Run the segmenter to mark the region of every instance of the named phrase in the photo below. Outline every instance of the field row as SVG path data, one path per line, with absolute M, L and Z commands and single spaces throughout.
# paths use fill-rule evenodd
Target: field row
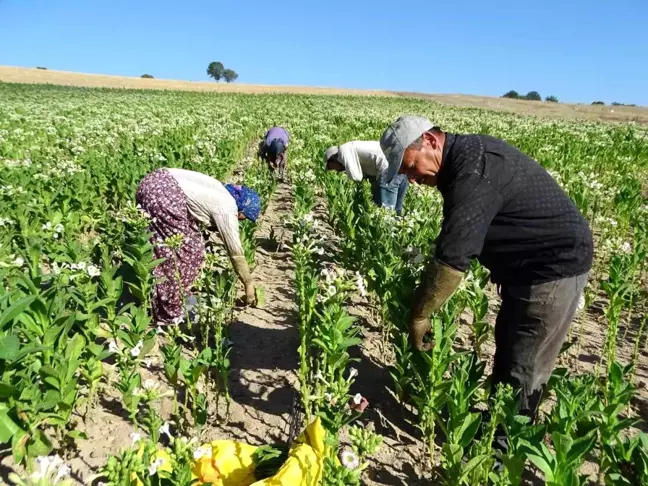
M 454 109 L 414 99 L 140 92 L 0 85 L 0 279 L 0 443 L 11 444 L 14 463 L 34 468 L 32 459 L 56 453 L 70 461 L 84 445 L 84 425 L 102 405 L 104 396 L 116 396 L 133 426 L 133 447 L 99 459 L 104 482 L 126 484 L 135 476 L 144 484 L 190 484 L 197 443 L 179 438 L 216 433 L 227 418 L 232 349 L 227 334 L 236 295 L 236 278 L 218 246 L 213 244 L 195 291 L 197 305 L 186 316 L 186 326 L 170 327 L 161 335 L 150 318 L 153 258 L 147 232 L 148 221 L 134 204 L 134 192 L 141 178 L 158 167 L 183 167 L 226 180 L 241 158 L 249 161 L 240 181 L 260 191 L 266 209 L 277 182 L 250 152 L 266 127 L 285 125 L 293 136 L 288 155 L 294 209 L 290 218 L 300 341 L 297 372 L 303 417 L 299 430 L 319 416 L 329 437 L 323 463 L 323 484 L 357 484 L 382 440 L 362 423 L 367 400 L 355 391 L 354 351 L 363 341 L 363 327 L 348 312 L 350 296 L 367 292 L 379 310 L 385 366 L 389 366 L 394 392 L 404 406 L 415 411 L 415 422 L 427 447 L 427 477 L 445 484 L 520 484 L 526 460 L 550 484 L 584 484 L 586 478 L 624 485 L 648 479 L 648 438 L 638 433 L 639 417 L 630 403 L 643 403 L 636 387 L 646 381 L 646 258 L 648 250 L 648 129 L 631 125 L 549 121 L 472 109 Z M 552 395 L 540 420 L 532 425 L 511 414 L 512 393 L 504 388 L 490 398 L 486 372 L 492 333 L 487 309 L 497 301 L 489 291 L 487 272 L 475 262 L 459 293 L 434 317 L 435 347 L 429 354 L 413 351 L 404 330 L 414 287 L 430 254 L 442 220 L 441 199 L 433 189 L 411 188 L 402 219 L 372 205 L 368 188 L 324 171 L 323 154 L 328 146 L 355 139 L 376 140 L 389 122 L 402 113 L 424 114 L 447 131 L 486 133 L 502 137 L 541 162 L 562 185 L 591 224 L 596 240 L 595 263 L 585 295 L 584 309 L 570 336 L 570 347 L 551 381 Z M 339 237 L 339 247 L 331 248 L 312 210 L 326 199 L 328 222 Z M 491 450 L 495 426 L 506 426 L 510 440 L 508 457 L 495 456 Z M 253 223 L 242 223 L 245 257 L 253 265 L 258 244 Z M 469 316 L 468 348 L 458 348 L 459 322 Z M 589 367 L 578 359 L 589 345 L 601 360 Z M 150 378 L 148 360 L 161 359 L 159 379 Z M 482 410 L 488 406 L 494 419 L 482 425 Z M 496 459 L 505 465 L 498 474 L 491 469 Z

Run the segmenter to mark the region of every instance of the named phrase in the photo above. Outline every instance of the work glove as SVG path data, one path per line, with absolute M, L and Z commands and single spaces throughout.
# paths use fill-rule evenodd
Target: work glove
M 462 272 L 446 265 L 436 259 L 427 268 L 420 284 L 415 291 L 412 310 L 410 316 L 409 329 L 411 344 L 419 351 L 429 351 L 434 343 L 424 341 L 425 336 L 431 331 L 430 315 L 441 307 L 451 296 L 458 286 L 463 276 Z
M 256 295 L 255 288 L 251 283 L 245 286 L 245 296 L 244 301 L 245 305 L 250 305 L 254 307 L 256 307 L 258 303 L 257 300 Z
M 243 255 L 232 256 L 231 259 L 233 267 L 239 278 L 244 285 L 245 291 L 245 297 L 244 301 L 246 305 L 256 306 L 256 300 L 255 291 L 249 267 L 245 258 Z

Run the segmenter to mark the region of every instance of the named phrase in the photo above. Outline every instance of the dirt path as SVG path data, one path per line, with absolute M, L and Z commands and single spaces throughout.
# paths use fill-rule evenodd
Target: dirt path
M 264 214 L 256 234 L 259 241 L 256 257 L 257 265 L 253 273 L 255 283 L 263 288 L 265 303 L 261 308 L 246 308 L 237 312 L 230 326 L 230 337 L 233 342 L 230 382 L 232 401 L 230 421 L 222 429 L 231 436 L 256 445 L 286 439 L 292 411 L 297 379 L 295 372 L 297 365 L 297 351 L 299 340 L 293 283 L 294 279 L 294 269 L 290 252 L 284 244 L 292 241 L 292 234 L 285 224 L 287 217 L 292 211 L 292 197 L 291 186 L 280 182 Z M 277 246 L 271 234 L 280 242 Z

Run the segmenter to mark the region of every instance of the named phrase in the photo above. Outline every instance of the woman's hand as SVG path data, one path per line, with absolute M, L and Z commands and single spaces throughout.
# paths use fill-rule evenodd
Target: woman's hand
M 250 283 L 249 283 L 245 285 L 245 296 L 244 301 L 245 305 L 249 305 L 255 307 L 257 306 L 257 301 L 255 287 Z

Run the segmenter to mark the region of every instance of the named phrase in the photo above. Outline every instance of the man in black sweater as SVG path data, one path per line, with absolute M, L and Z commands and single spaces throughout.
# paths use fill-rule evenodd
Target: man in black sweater
M 397 173 L 405 174 L 411 182 L 438 187 L 443 197 L 443 225 L 437 241 L 435 259 L 427 269 L 415 294 L 409 322 L 410 339 L 418 351 L 428 351 L 432 344 L 424 339 L 431 331 L 430 314 L 438 310 L 457 288 L 473 257 L 491 271 L 491 280 L 501 286 L 502 303 L 495 325 L 496 349 L 492 384 L 509 383 L 520 393 L 520 412 L 534 418 L 543 392 L 576 311 L 592 265 L 593 245 L 589 225 L 571 200 L 540 164 L 501 140 L 485 135 L 457 135 L 443 132 L 424 117 L 404 116 L 397 119 L 384 133 L 379 142 L 389 162 L 387 181 Z

